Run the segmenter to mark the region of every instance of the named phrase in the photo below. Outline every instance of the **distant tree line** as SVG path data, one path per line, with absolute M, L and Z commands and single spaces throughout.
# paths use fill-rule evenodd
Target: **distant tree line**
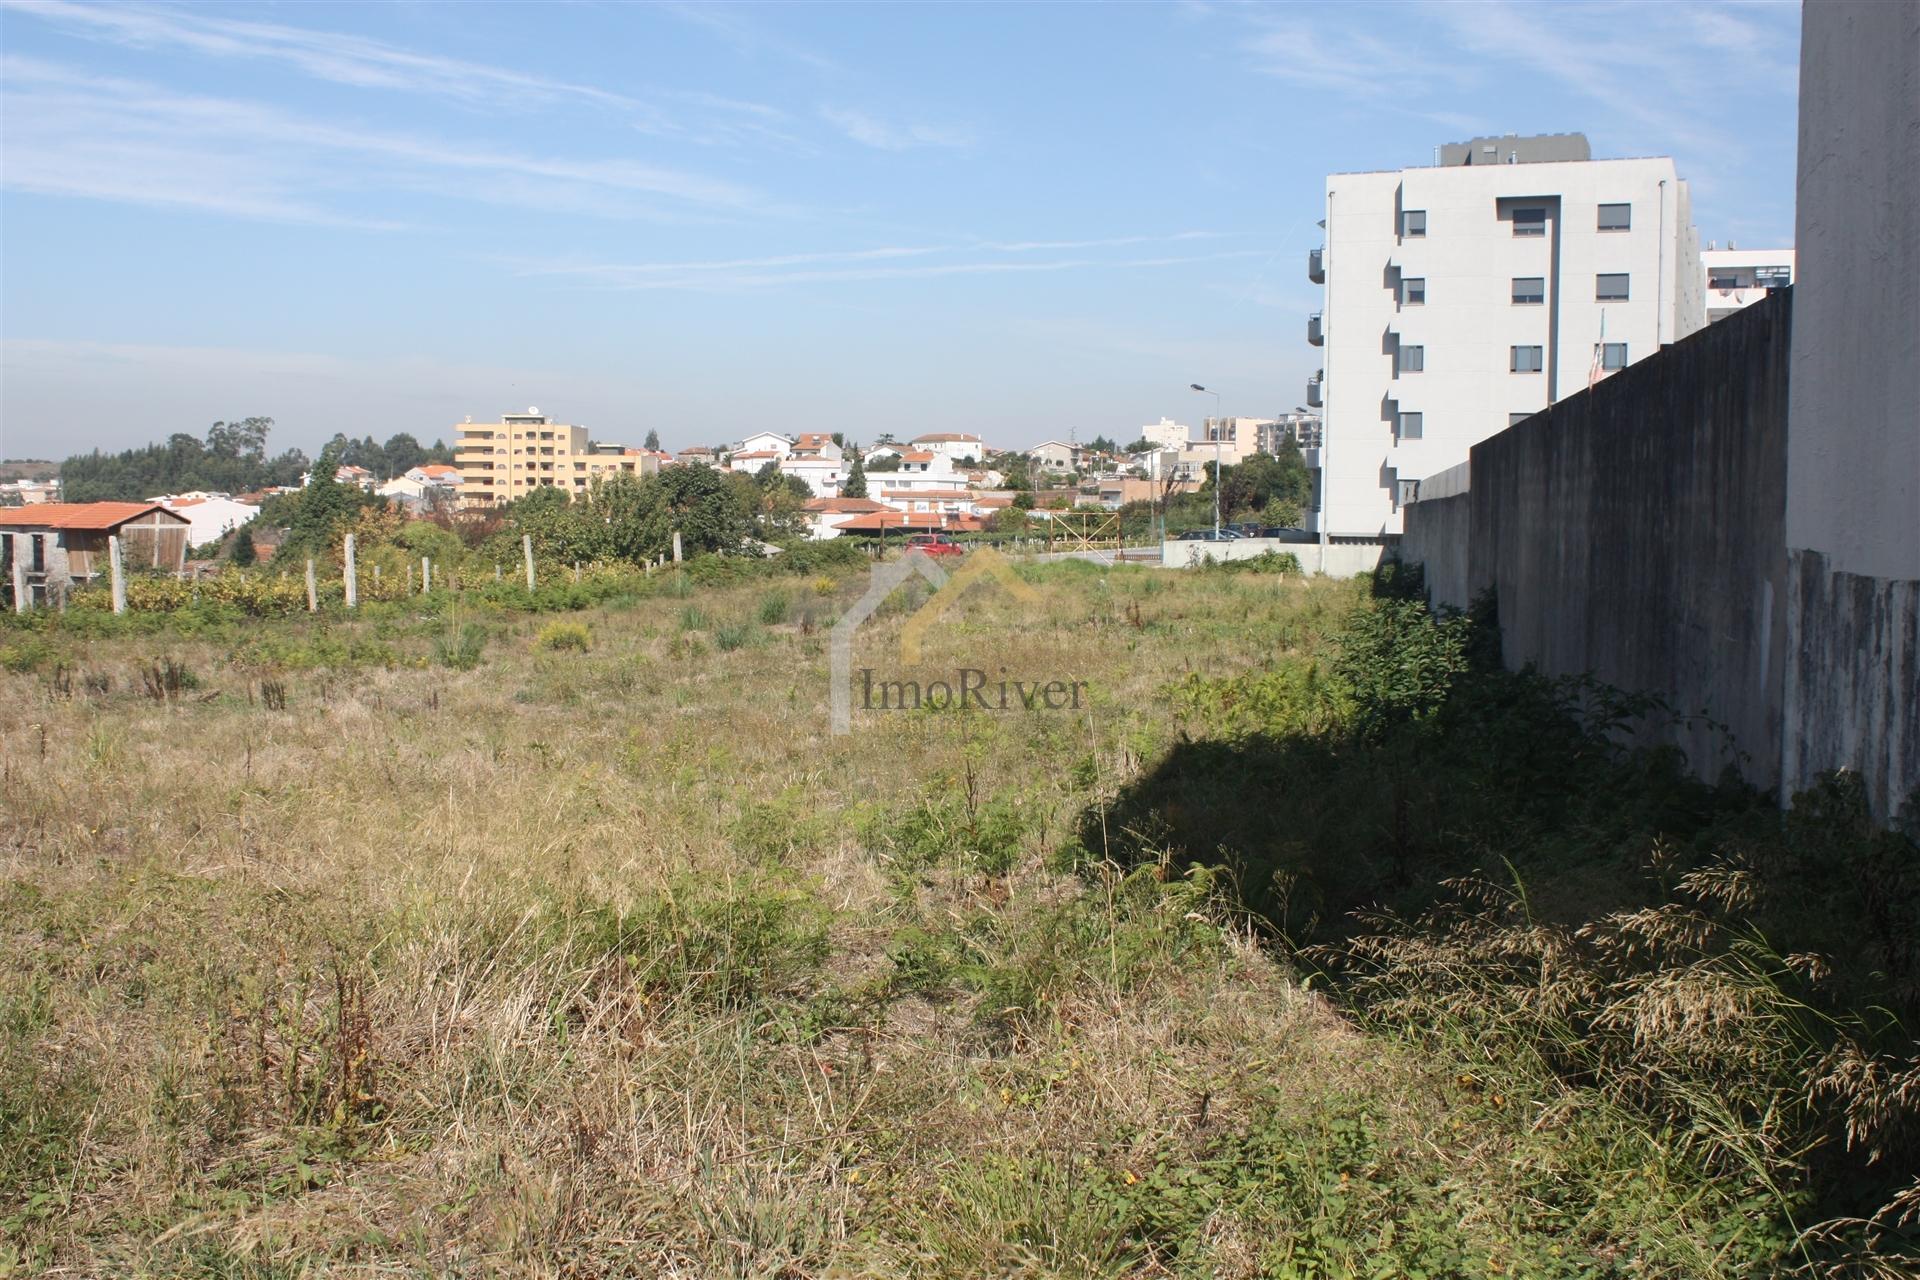
M 64 498 L 71 502 L 143 500 L 161 494 L 199 490 L 239 494 L 269 487 L 298 485 L 311 464 L 305 452 L 294 447 L 269 458 L 266 445 L 274 420 L 268 417 L 250 417 L 237 422 L 214 422 L 203 440 L 186 433 L 175 433 L 165 442 L 111 454 L 96 451 L 67 458 L 60 466 Z M 429 462 L 452 462 L 452 451 L 442 441 L 425 448 L 410 434 L 398 433 L 381 445 L 371 436 L 357 441 L 338 433 L 329 444 L 340 465 L 360 465 L 384 480 Z

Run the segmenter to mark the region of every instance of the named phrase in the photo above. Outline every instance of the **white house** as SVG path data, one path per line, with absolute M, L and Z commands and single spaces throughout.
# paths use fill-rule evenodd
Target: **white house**
M 792 450 L 795 442 L 792 438 L 780 433 L 771 431 L 761 431 L 748 436 L 733 449 L 732 453 L 757 453 L 770 452 L 783 456 Z
M 984 461 L 989 452 L 979 436 L 966 433 L 929 433 L 918 436 L 911 442 L 914 449 L 932 453 L 954 464 L 969 459 Z
M 251 522 L 259 513 L 259 507 L 238 502 L 225 495 L 194 494 L 190 495 L 170 495 L 152 500 L 188 521 L 188 544 L 190 548 L 200 547 L 217 541 L 233 530 Z
M 1076 444 L 1054 440 L 1048 440 L 1028 450 L 1026 455 L 1031 462 L 1049 471 L 1068 472 L 1076 470 L 1084 460 L 1087 451 Z
M 1402 529 L 1401 507 L 1420 480 L 1463 462 L 1474 444 L 1704 325 L 1704 280 L 1688 191 L 1671 158 L 1593 160 L 1583 135 L 1479 138 L 1442 147 L 1439 165 L 1329 176 L 1325 187 L 1325 245 L 1308 253 L 1308 278 L 1326 286 L 1322 312 L 1308 318 L 1306 340 L 1325 349 L 1323 369 L 1307 381 L 1307 408 L 1324 407 L 1323 444 L 1306 461 L 1321 472 L 1322 508 L 1313 527 L 1333 539 L 1392 540 Z

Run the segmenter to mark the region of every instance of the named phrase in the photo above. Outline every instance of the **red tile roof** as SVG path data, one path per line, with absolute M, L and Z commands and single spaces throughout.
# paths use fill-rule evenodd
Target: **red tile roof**
M 810 499 L 803 508 L 809 512 L 824 513 L 861 513 L 888 510 L 885 504 L 868 498 L 832 497 Z
M 156 510 L 185 525 L 188 521 L 156 502 L 96 502 L 91 503 L 45 503 L 16 508 L 0 509 L 0 527 L 65 529 L 107 531 Z
M 965 532 L 978 531 L 983 527 L 981 521 L 972 517 L 935 512 L 915 513 L 911 512 L 880 511 L 859 515 L 842 523 L 837 527 L 843 532 L 876 532 L 896 530 L 917 530 Z
M 915 437 L 914 443 L 948 442 L 967 443 L 980 443 L 980 437 L 971 434 L 961 433 L 930 433 Z

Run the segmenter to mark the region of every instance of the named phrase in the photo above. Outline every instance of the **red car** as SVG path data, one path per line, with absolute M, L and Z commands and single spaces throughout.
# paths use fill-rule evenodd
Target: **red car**
M 964 548 L 945 534 L 914 534 L 907 541 L 907 551 L 919 551 L 927 555 L 936 557 L 947 556 L 955 556 L 964 554 Z

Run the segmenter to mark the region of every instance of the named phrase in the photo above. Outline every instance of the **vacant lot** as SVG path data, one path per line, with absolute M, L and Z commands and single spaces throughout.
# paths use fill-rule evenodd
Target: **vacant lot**
M 1253 672 L 1325 673 L 1333 633 L 1364 596 L 1346 584 L 1062 564 L 1027 570 L 1035 604 L 981 586 L 926 636 L 923 669 L 1088 682 L 1079 710 L 861 714 L 847 738 L 828 735 L 826 629 L 865 585 L 849 575 L 672 591 L 565 616 L 388 604 L 351 621 L 174 624 L 146 635 L 0 632 L 0 932 L 0 1272 L 96 1275 L 1207 1276 L 1744 1274 L 1776 1215 L 1705 1178 L 1687 1148 L 1459 1052 L 1357 1028 L 1273 958 L 1206 870 L 1105 865 L 1086 848 L 1110 802 L 1176 745 L 1233 718 L 1216 693 Z M 903 597 L 863 630 L 856 664 L 901 671 L 896 640 L 913 601 Z

